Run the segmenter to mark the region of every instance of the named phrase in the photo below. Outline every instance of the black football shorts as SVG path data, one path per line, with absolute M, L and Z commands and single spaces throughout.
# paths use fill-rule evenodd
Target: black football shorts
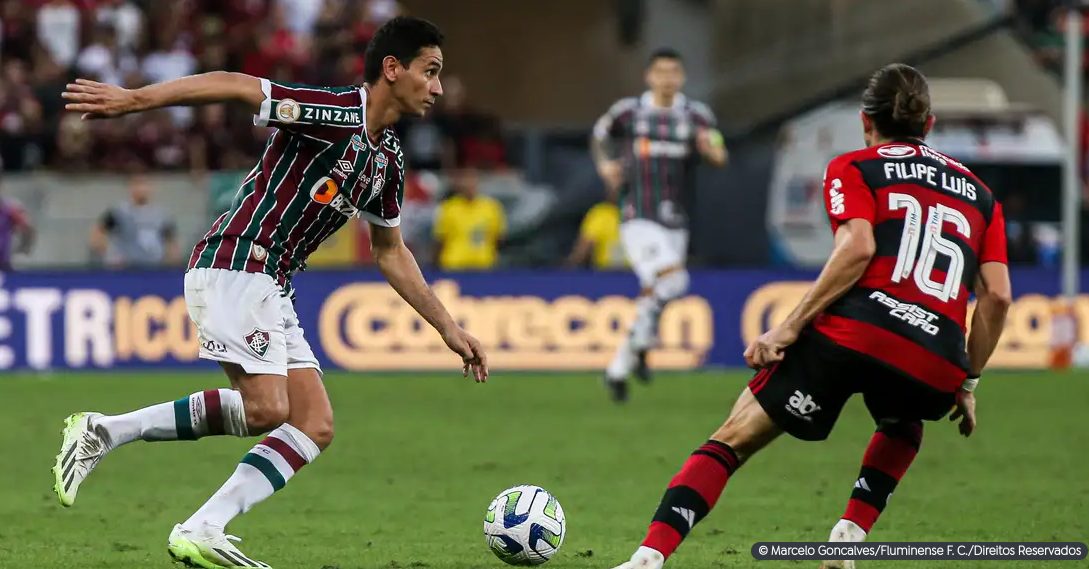
M 853 394 L 860 393 L 875 422 L 886 420 L 937 420 L 949 413 L 955 405 L 955 394 L 943 392 L 877 362 L 861 354 L 840 346 L 813 330 L 807 329 L 796 342 L 787 348 L 781 362 L 757 372 L 748 385 L 757 400 L 778 427 L 799 439 L 815 441 L 827 439 L 844 405 Z

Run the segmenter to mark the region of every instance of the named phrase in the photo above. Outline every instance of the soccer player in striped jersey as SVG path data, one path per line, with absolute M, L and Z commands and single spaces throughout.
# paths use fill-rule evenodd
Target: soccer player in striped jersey
M 651 380 L 646 353 L 655 345 L 660 314 L 667 303 L 686 294 L 689 282 L 686 264 L 688 239 L 687 218 L 682 204 L 694 178 L 696 162 L 701 158 L 717 167 L 725 166 L 727 154 L 713 114 L 705 104 L 689 99 L 681 91 L 686 78 L 680 54 L 670 49 L 660 49 L 650 57 L 645 76 L 649 90 L 638 97 L 624 98 L 614 104 L 594 125 L 591 143 L 593 157 L 608 192 L 618 194 L 622 218 L 620 234 L 623 247 L 641 286 L 636 318 L 624 343 L 620 346 L 605 373 L 605 382 L 614 401 L 623 402 L 628 398 L 627 377 L 633 373 L 643 383 Z
M 830 542 L 860 542 L 866 538 L 920 449 L 924 421 L 938 420 L 951 412 L 965 437 L 976 428 L 974 389 L 1001 335 L 1011 298 L 1002 208 L 985 184 L 959 162 L 927 146 L 923 140 L 934 122 L 926 78 L 908 65 L 891 64 L 875 72 L 863 94 L 862 121 L 866 148 L 836 157 L 828 165 L 824 179 L 825 204 L 835 239 L 832 254 L 813 286 L 784 321 L 749 345 L 744 354 L 748 365 L 759 370 L 739 398 L 725 423 L 688 458 L 680 472 L 671 480 L 642 543 L 632 557 L 615 569 L 660 569 L 697 523 L 711 512 L 728 481 L 750 457 L 784 432 L 805 441 L 825 440 L 849 398 L 860 392 L 876 425 L 844 513 L 831 529 Z M 964 338 L 970 292 L 978 296 L 970 333 Z M 826 560 L 823 569 L 854 567 L 851 560 Z
M 175 526 L 168 539 L 168 553 L 188 565 L 204 567 L 268 567 L 238 551 L 224 531 L 229 522 L 284 486 L 304 466 L 314 461 L 333 438 L 333 415 L 318 364 L 301 330 L 293 306 L 292 275 L 305 268 L 306 257 L 335 231 L 356 216 L 370 221 L 375 261 L 393 288 L 441 335 L 448 347 L 462 358 L 463 373 L 482 383 L 488 375 L 486 356 L 479 342 L 458 325 L 427 285 L 413 257 L 402 241 L 399 214 L 404 187 L 404 156 L 392 125 L 404 115 L 423 115 L 441 94 L 442 34 L 432 23 L 417 18 L 397 17 L 380 27 L 367 48 L 364 85 L 332 88 L 283 84 L 238 73 L 211 72 L 132 90 L 83 80 L 67 85 L 66 108 L 88 119 L 108 118 L 167 106 L 236 101 L 251 110 L 256 124 L 276 127 L 260 160 L 243 181 L 231 205 L 193 249 L 184 285 L 186 304 L 200 336 L 200 357 L 221 363 L 232 388 L 211 389 L 121 415 L 78 413 L 66 419 L 62 447 L 54 469 L 56 490 L 63 505 L 71 506 L 81 483 L 109 451 L 132 441 L 190 440 L 213 435 L 251 436 L 267 432 L 267 436 L 245 455 L 225 484 L 187 520 Z

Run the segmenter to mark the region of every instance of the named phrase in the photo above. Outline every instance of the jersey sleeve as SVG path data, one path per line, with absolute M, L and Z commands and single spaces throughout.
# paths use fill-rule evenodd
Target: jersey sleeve
M 608 111 L 597 120 L 593 129 L 593 135 L 595 139 L 602 140 L 606 140 L 616 138 L 622 135 L 624 126 L 629 119 L 637 104 L 636 99 L 622 99 L 613 104 Z
M 493 228 L 496 236 L 501 237 L 507 233 L 507 222 L 504 207 L 497 199 L 493 203 Z
M 717 128 L 717 119 L 710 107 L 703 103 L 694 101 L 691 105 L 691 114 L 693 122 L 700 128 Z
M 377 225 L 385 227 L 396 227 L 400 225 L 400 211 L 403 202 L 405 179 L 404 156 L 398 144 L 393 165 L 393 172 L 389 174 L 379 198 L 372 200 L 361 212 L 361 217 L 373 225 Z
M 322 138 L 334 133 L 330 129 L 357 128 L 364 123 L 364 96 L 358 87 L 324 87 L 279 83 L 261 79 L 261 87 L 265 97 L 254 119 L 254 124 L 260 126 L 271 126 Z
M 984 234 L 979 257 L 979 263 L 996 262 L 1004 264 L 1008 264 L 1007 240 L 1003 210 L 1000 203 L 995 201 L 992 216 Z
M 875 220 L 875 202 L 873 194 L 865 183 L 857 166 L 851 160 L 839 157 L 829 163 L 824 176 L 823 189 L 825 206 L 834 232 L 843 224 L 852 219 L 865 219 L 872 224 Z

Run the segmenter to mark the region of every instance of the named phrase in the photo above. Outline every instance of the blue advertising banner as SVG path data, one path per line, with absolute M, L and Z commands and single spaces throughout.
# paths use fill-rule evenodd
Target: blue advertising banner
M 0 369 L 89 369 L 163 367 L 178 368 L 212 367 L 196 359 L 198 340 L 184 303 L 181 270 L 147 272 L 38 272 L 6 274 L 0 282 Z M 472 274 L 428 274 L 428 281 L 456 318 L 486 345 L 495 370 L 600 370 L 606 365 L 635 313 L 636 278 L 628 274 L 551 271 L 504 271 Z M 361 371 L 459 369 L 460 361 L 446 350 L 439 337 L 372 271 L 313 271 L 298 275 L 296 309 L 309 342 L 325 368 Z M 691 369 L 706 366 L 741 366 L 744 345 L 789 313 L 809 285 L 814 273 L 776 270 L 693 271 L 690 293 L 666 307 L 660 326 L 660 347 L 651 354 L 652 364 L 662 369 Z M 996 367 L 1025 368 L 1046 367 L 1050 347 L 1053 316 L 1062 303 L 1058 296 L 1059 278 L 1055 271 L 1015 270 L 1013 275 L 1016 298 L 1002 342 L 993 360 Z M 1080 340 L 1089 342 L 1089 295 L 1080 295 L 1073 306 Z

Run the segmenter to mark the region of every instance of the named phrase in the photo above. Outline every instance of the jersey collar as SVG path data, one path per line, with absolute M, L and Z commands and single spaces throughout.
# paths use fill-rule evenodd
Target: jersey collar
M 645 107 L 660 108 L 654 102 L 653 94 L 648 90 L 643 93 L 640 98 L 640 105 Z M 687 99 L 683 93 L 677 93 L 674 97 L 673 104 L 670 108 L 676 110 L 681 109 L 685 106 Z

